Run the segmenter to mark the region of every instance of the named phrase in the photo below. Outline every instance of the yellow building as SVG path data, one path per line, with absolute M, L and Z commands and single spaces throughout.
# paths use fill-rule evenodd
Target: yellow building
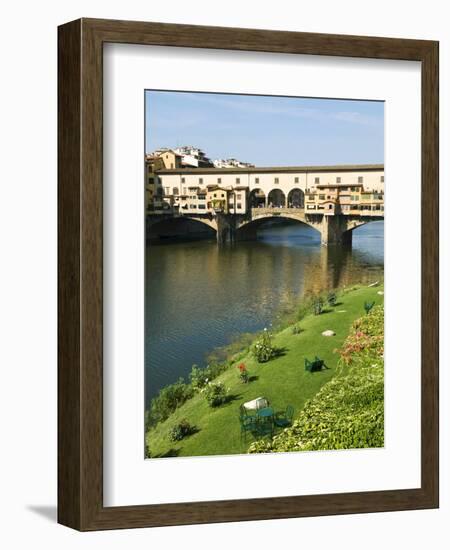
M 307 189 L 305 197 L 305 207 L 306 213 L 312 214 L 316 213 L 326 215 L 334 215 L 338 214 L 349 215 L 380 215 L 380 211 L 384 211 L 384 190 L 365 190 L 362 183 L 354 184 L 350 186 L 343 184 L 331 184 L 318 184 L 312 189 Z
M 207 209 L 216 213 L 221 212 L 227 214 L 229 210 L 229 198 L 230 190 L 217 186 L 212 185 L 207 187 L 206 201 Z
M 182 164 L 182 156 L 170 149 L 159 152 L 158 157 L 162 159 L 164 164 L 163 168 L 168 169 L 177 169 L 181 168 Z
M 163 159 L 157 156 L 151 155 L 147 155 L 145 158 L 145 182 L 146 180 L 145 193 L 146 209 L 151 211 L 162 207 L 162 188 L 158 176 L 156 175 L 156 171 L 165 168 Z

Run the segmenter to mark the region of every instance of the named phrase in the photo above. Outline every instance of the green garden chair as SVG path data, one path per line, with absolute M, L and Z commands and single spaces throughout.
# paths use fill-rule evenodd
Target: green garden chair
M 290 426 L 292 423 L 293 416 L 294 412 L 294 408 L 290 405 L 288 405 L 285 411 L 283 411 L 275 413 L 274 422 L 276 426 L 283 428 Z
M 239 420 L 240 420 L 241 436 L 241 443 L 243 439 L 245 442 L 248 433 L 254 434 L 258 429 L 258 424 L 256 416 L 250 416 L 240 415 Z
M 273 430 L 274 428 L 273 417 L 266 417 L 262 418 L 259 418 L 256 423 L 256 431 L 254 435 L 258 437 L 263 437 L 268 436 L 273 437 Z
M 305 360 L 305 370 L 311 372 L 316 372 L 322 370 L 323 368 L 327 369 L 330 367 L 327 367 L 324 361 L 319 358 L 319 357 L 315 356 L 315 358 L 313 361 L 309 361 L 306 357 Z

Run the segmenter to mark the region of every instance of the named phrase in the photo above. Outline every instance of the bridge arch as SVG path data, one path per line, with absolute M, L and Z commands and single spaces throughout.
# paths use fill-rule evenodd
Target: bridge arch
M 300 208 L 304 208 L 304 191 L 299 188 L 294 188 L 288 193 L 287 202 L 288 207 Z
M 371 223 L 378 222 L 384 222 L 384 217 L 367 216 L 357 220 L 352 220 L 347 223 L 347 227 L 346 232 L 352 232 L 356 229 Z
M 355 230 L 363 226 L 376 222 L 384 222 L 384 217 L 372 217 L 368 216 L 358 220 L 349 220 L 343 228 L 341 233 L 340 240 L 341 243 L 347 245 L 351 245 L 353 240 L 353 234 Z
M 146 234 L 147 240 L 154 241 L 162 240 L 167 238 L 188 237 L 203 234 L 215 238 L 217 231 L 217 225 L 215 221 L 212 217 L 201 217 L 167 214 L 169 215 L 147 216 L 146 225 Z
M 257 189 L 253 189 L 250 193 L 249 198 L 250 207 L 253 208 L 263 207 L 266 206 L 266 196 L 262 189 L 258 188 Z
M 304 214 L 299 212 L 295 209 L 279 208 L 268 208 L 264 209 L 254 209 L 252 219 L 248 219 L 241 222 L 236 228 L 236 235 L 238 240 L 254 239 L 258 229 L 265 225 L 265 222 L 277 220 L 293 221 L 310 227 L 320 233 L 321 233 L 320 224 L 315 223 L 307 220 Z
M 286 205 L 286 196 L 282 190 L 277 188 L 271 190 L 268 195 L 268 205 L 272 207 L 278 208 L 287 206 Z

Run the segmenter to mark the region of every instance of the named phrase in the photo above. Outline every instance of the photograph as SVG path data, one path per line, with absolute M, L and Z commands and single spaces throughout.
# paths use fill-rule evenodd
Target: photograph
M 176 457 L 384 448 L 384 101 L 145 90 L 145 366 L 145 455 L 148 459 Z

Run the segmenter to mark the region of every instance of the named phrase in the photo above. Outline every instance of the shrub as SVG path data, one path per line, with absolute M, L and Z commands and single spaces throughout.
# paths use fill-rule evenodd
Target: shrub
M 375 303 L 376 302 L 369 302 L 365 301 L 364 304 L 364 308 L 367 315 L 370 312 L 373 307 Z
M 332 291 L 328 293 L 327 298 L 327 304 L 333 307 L 335 306 L 337 301 L 337 297 L 335 292 Z
M 206 400 L 211 407 L 215 407 L 219 406 L 224 403 L 228 400 L 228 388 L 225 387 L 223 383 L 219 382 L 218 383 L 210 382 L 201 390 L 204 394 Z
M 340 360 L 344 365 L 367 363 L 374 364 L 383 362 L 384 346 L 384 335 L 383 331 L 384 315 L 384 307 L 381 305 L 373 308 L 368 315 L 354 321 L 352 328 L 341 349 L 336 350 L 340 355 Z
M 271 334 L 265 328 L 262 334 L 255 343 L 252 348 L 252 353 L 258 363 L 263 363 L 268 361 L 276 355 L 276 348 L 273 346 Z
M 318 315 L 322 314 L 324 302 L 323 304 L 323 300 L 320 296 L 318 297 L 317 297 L 313 300 L 312 307 L 314 315 Z
M 239 379 L 240 379 L 242 383 L 248 383 L 250 378 L 248 372 L 244 363 L 242 363 L 236 366 L 239 372 Z
M 152 399 L 148 416 L 147 421 L 149 425 L 153 425 L 168 418 L 172 412 L 173 412 L 186 401 L 192 397 L 194 393 L 192 386 L 189 384 L 185 384 L 183 378 L 180 378 L 176 383 L 163 387 L 156 397 Z
M 191 370 L 190 377 L 192 388 L 197 391 L 201 390 L 207 383 L 209 379 L 208 378 L 207 368 L 203 369 L 194 364 Z
M 194 432 L 194 429 L 185 418 L 178 423 L 174 426 L 173 426 L 169 432 L 169 439 L 172 441 L 179 441 L 190 435 Z
M 205 387 L 207 383 L 213 380 L 228 368 L 228 363 L 212 363 L 204 368 L 200 368 L 194 364 L 191 371 L 190 376 L 191 383 L 193 390 L 198 391 Z
M 298 324 L 295 324 L 292 328 L 292 334 L 295 335 L 299 334 L 303 331 L 302 330 Z

